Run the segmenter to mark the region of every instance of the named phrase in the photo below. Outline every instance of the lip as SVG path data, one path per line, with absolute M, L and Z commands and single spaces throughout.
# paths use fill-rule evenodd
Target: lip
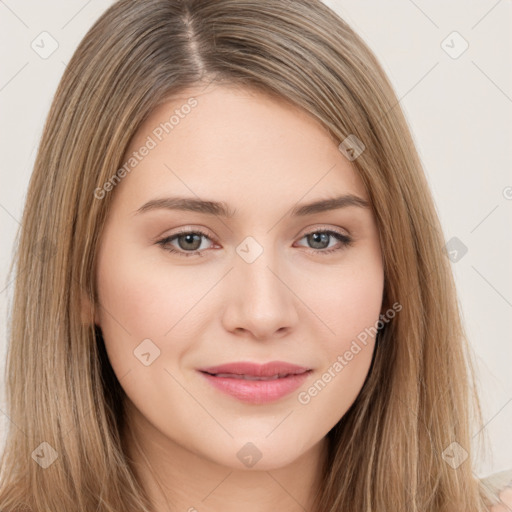
M 217 389 L 242 401 L 254 404 L 262 404 L 276 401 L 292 392 L 300 386 L 311 372 L 310 368 L 281 361 L 274 361 L 264 364 L 259 364 L 248 362 L 238 362 L 197 369 L 211 385 Z

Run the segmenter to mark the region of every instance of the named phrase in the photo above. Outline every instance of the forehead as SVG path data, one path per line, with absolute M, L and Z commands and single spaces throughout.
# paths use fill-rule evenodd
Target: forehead
M 260 205 L 269 201 L 284 200 L 291 202 L 339 193 L 353 193 L 367 199 L 367 194 L 360 178 L 351 164 L 339 150 L 335 141 L 317 119 L 288 102 L 253 89 L 243 89 L 231 86 L 213 86 L 188 88 L 153 110 L 134 136 L 125 155 L 125 162 L 135 164 L 118 187 L 125 190 L 122 194 L 133 199 L 157 196 L 163 193 L 215 197 L 228 202 L 250 198 Z

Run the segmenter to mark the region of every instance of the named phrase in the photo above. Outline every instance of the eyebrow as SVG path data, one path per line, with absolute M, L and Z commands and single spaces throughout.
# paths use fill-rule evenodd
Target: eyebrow
M 135 211 L 134 214 L 140 214 L 151 210 L 162 209 L 190 211 L 229 218 L 234 217 L 237 211 L 236 209 L 230 209 L 225 202 L 221 202 L 182 197 L 168 197 L 153 199 L 147 202 Z M 294 207 L 289 215 L 294 216 L 305 216 L 323 212 L 352 206 L 364 208 L 370 208 L 370 204 L 362 198 L 353 194 L 346 194 L 334 198 L 319 200 Z

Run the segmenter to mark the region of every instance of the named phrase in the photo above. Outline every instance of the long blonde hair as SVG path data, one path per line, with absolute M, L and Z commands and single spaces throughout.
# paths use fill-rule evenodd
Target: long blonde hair
M 110 7 L 86 34 L 66 68 L 49 113 L 31 177 L 15 255 L 16 273 L 5 380 L 9 425 L 0 470 L 0 510 L 67 511 L 74 512 L 152 511 L 148 498 L 132 470 L 120 432 L 123 424 L 122 388 L 109 363 L 99 328 L 82 323 L 81 300 L 84 295 L 97 305 L 95 267 L 98 244 L 114 191 L 99 199 L 94 193 L 121 167 L 130 139 L 155 107 L 186 88 L 199 83 L 228 83 L 256 89 L 293 103 L 319 120 L 337 145 L 353 134 L 364 143 L 365 149 L 352 163 L 366 185 L 379 228 L 385 271 L 384 309 L 399 301 L 403 310 L 381 330 L 369 373 L 355 402 L 328 435 L 329 455 L 318 500 L 318 512 L 388 511 L 475 512 L 487 511 L 483 488 L 473 472 L 472 425 L 481 431 L 483 423 L 470 353 L 460 316 L 454 282 L 438 216 L 408 126 L 390 82 L 370 49 L 341 18 L 319 0 L 121 0 Z M 469 456 L 457 467 L 445 461 L 445 449 Z M 58 458 L 45 469 L 34 461 L 54 456 Z

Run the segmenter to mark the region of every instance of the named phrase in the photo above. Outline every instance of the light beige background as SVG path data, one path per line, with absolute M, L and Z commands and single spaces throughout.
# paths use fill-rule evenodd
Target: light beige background
M 510 0 L 423 1 L 401 0 L 324 0 L 359 33 L 376 54 L 391 79 L 416 141 L 443 225 L 447 242 L 455 237 L 467 247 L 467 253 L 456 262 L 452 262 L 467 330 L 477 361 L 486 422 L 485 432 L 492 444 L 493 453 L 475 471 L 481 476 L 512 468 L 512 154 L 512 57 L 511 38 L 512 4 Z M 7 271 L 38 143 L 51 100 L 66 65 L 78 44 L 90 26 L 112 2 L 106 0 L 30 1 L 0 0 L 0 226 L 2 243 L 0 249 L 0 369 L 3 375 L 7 334 L 7 312 L 12 296 L 13 286 L 7 279 Z M 5 414 L 3 378 L 1 378 L 0 426 L 2 435 L 9 420 Z M 31 46 L 50 52 L 53 43 L 59 45 L 52 54 L 43 59 Z

